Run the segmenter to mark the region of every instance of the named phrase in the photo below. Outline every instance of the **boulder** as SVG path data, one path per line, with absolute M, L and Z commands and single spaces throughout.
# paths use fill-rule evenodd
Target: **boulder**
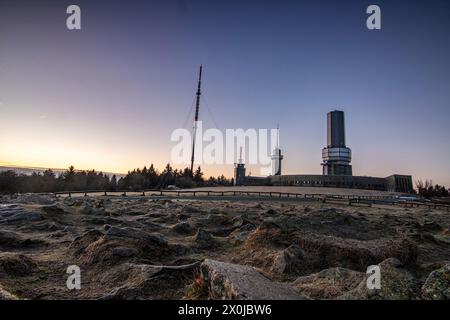
M 51 204 L 53 205 L 48 205 L 42 206 L 42 210 L 49 215 L 55 215 L 64 214 L 66 211 L 64 207 L 60 204 Z
M 233 229 L 240 228 L 244 223 L 244 219 L 241 217 L 237 216 L 233 218 L 232 217 L 231 224 L 232 222 L 232 227 Z
M 93 204 L 89 202 L 86 202 L 81 206 L 80 211 L 82 214 L 91 215 L 103 215 L 105 214 L 105 210 L 104 207 L 100 206 L 101 207 L 97 207 Z
M 367 284 L 368 274 L 356 288 L 342 295 L 337 298 L 348 300 L 348 299 L 367 300 L 409 300 L 416 299 L 420 290 L 420 287 L 417 280 L 411 275 L 411 273 L 402 267 L 402 263 L 397 259 L 393 258 L 389 258 L 379 264 L 381 276 L 381 289 L 368 289 Z
M 395 258 L 401 261 L 405 265 L 412 265 L 417 261 L 418 249 L 417 245 L 409 239 L 383 239 L 364 241 L 310 233 L 299 233 L 289 240 L 298 244 L 300 248 L 310 256 L 317 260 L 315 267 L 322 269 L 333 267 L 342 267 L 365 272 L 368 266 L 377 264 L 389 258 Z M 279 234 L 278 239 L 275 235 L 270 236 L 275 240 L 282 239 L 283 234 Z
M 32 259 L 24 255 L 20 254 L 12 254 L 9 253 L 0 255 L 0 275 L 4 274 L 8 276 L 18 277 L 31 275 L 35 267 L 36 269 L 36 265 Z
M 11 224 L 18 224 L 30 222 L 43 220 L 43 216 L 37 212 L 31 211 L 19 205 L 12 204 L 10 205 L 2 205 L 0 208 L 0 223 Z
M 21 205 L 13 204 L 0 204 L 0 218 L 6 218 L 11 216 L 24 210 L 22 206 Z
M 212 235 L 208 232 L 203 229 L 199 228 L 195 236 L 195 241 L 197 242 L 206 243 L 211 242 L 214 240 Z
M 0 284 L 0 301 L 3 300 L 18 300 L 18 298 L 14 295 L 5 290 Z
M 232 232 L 228 237 L 230 242 L 234 244 L 240 244 L 246 241 L 250 233 L 256 228 L 253 224 L 247 223 Z
M 185 205 L 182 210 L 183 212 L 188 213 L 200 213 L 201 211 L 201 210 L 193 206 L 189 205 Z
M 32 204 L 49 205 L 54 203 L 56 199 L 55 199 L 54 195 L 50 194 L 34 194 L 30 193 L 32 194 L 21 194 L 17 196 L 16 202 L 26 204 Z
M 20 248 L 24 248 L 35 247 L 48 244 L 44 241 L 39 239 L 26 238 L 21 234 L 12 231 L 8 231 L 0 229 L 0 249 L 7 248 L 5 249 Z
M 346 268 L 336 267 L 323 270 L 317 273 L 297 278 L 293 283 L 293 285 L 298 291 L 315 299 L 333 299 L 357 287 L 365 277 L 364 273 L 348 269 Z
M 133 228 L 127 228 L 129 227 L 122 228 L 111 226 L 106 232 L 105 239 L 122 239 L 126 240 L 128 239 L 140 241 L 151 242 L 163 246 L 167 246 L 168 242 L 162 235 L 155 233 L 149 233 Z
M 204 279 L 209 289 L 212 298 L 221 300 L 226 299 L 261 300 L 301 300 L 308 299 L 308 297 L 298 292 L 289 284 L 280 282 L 276 282 L 271 280 L 252 267 L 221 262 L 209 259 L 206 259 L 200 266 L 202 278 Z
M 178 233 L 185 234 L 189 233 L 192 231 L 192 227 L 191 226 L 188 222 L 184 221 L 183 221 L 176 224 L 172 227 L 174 231 Z
M 419 224 L 419 228 L 421 231 L 434 232 L 440 232 L 445 229 L 440 225 L 440 224 L 435 221 L 426 221 L 422 224 Z
M 442 268 L 435 270 L 430 273 L 422 287 L 422 296 L 424 299 L 441 300 L 450 300 L 450 264 L 445 264 Z
M 301 272 L 304 267 L 306 263 L 303 251 L 302 251 L 298 245 L 292 245 L 287 248 L 279 253 L 275 256 L 273 264 L 270 271 L 281 274 L 297 274 L 301 273 Z
M 185 283 L 186 278 L 192 278 L 195 270 L 198 270 L 198 263 L 174 266 L 137 264 L 131 263 L 126 263 L 119 266 L 109 273 L 101 276 L 98 280 L 103 283 L 114 283 L 116 287 L 110 292 L 102 297 L 103 300 L 117 299 L 124 300 L 143 300 L 162 299 L 166 300 L 170 298 L 181 299 Z M 173 295 L 175 292 L 175 298 Z

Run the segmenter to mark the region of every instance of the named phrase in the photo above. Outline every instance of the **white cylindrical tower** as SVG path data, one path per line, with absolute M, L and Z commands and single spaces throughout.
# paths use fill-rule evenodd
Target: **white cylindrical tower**
M 273 150 L 271 157 L 271 175 L 275 176 L 276 175 L 281 175 L 281 162 L 283 158 L 280 147 L 279 146 L 279 128 L 277 125 L 277 133 L 276 146 Z

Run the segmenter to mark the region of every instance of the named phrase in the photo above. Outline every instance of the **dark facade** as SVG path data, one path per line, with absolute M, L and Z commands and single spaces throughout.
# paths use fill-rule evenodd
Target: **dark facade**
M 246 178 L 246 171 L 245 166 L 243 163 L 239 163 L 235 165 L 234 173 L 234 184 L 237 185 L 243 185 L 247 182 L 245 182 Z
M 271 179 L 272 185 L 307 186 L 316 186 L 350 188 L 365 189 L 382 190 L 386 190 L 386 179 L 375 177 L 354 176 L 324 175 L 284 175 L 279 179 L 275 178 Z
M 327 114 L 327 147 L 346 147 L 345 136 L 345 130 L 344 111 L 332 111 Z
M 351 160 L 351 149 L 346 146 L 345 137 L 345 129 L 344 112 L 335 110 L 328 113 L 327 116 L 327 146 L 322 149 L 322 157 L 323 161 L 322 165 L 323 169 L 323 175 L 352 175 L 352 168 L 350 164 Z
M 412 177 L 407 175 L 394 175 L 384 178 L 377 177 L 359 176 L 320 175 L 279 175 L 277 176 L 261 177 L 245 176 L 244 179 L 240 179 L 236 185 L 245 185 L 250 186 L 258 185 L 287 186 L 329 187 L 343 188 L 363 189 L 407 193 L 412 193 L 413 191 Z
M 408 193 L 413 191 L 413 188 L 412 177 L 408 175 L 392 175 L 384 179 L 386 179 L 386 189 L 387 191 L 400 192 L 404 192 Z

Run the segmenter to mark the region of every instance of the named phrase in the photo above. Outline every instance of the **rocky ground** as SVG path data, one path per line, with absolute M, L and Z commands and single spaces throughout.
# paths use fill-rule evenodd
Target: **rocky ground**
M 57 198 L 47 195 L 0 196 L 0 299 L 450 299 L 450 213 L 436 210 L 389 207 L 357 207 L 316 202 L 222 201 L 166 200 L 161 199 L 121 197 L 103 197 Z M 379 265 L 381 272 L 381 289 L 366 289 L 366 270 L 369 265 Z M 78 265 L 81 271 L 81 290 L 69 290 L 65 284 L 69 276 L 66 271 L 69 265 Z

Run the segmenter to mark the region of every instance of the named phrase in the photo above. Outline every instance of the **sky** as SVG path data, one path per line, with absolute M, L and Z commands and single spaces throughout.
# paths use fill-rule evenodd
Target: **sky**
M 353 174 L 384 177 L 394 173 L 413 175 L 413 180 L 426 179 L 449 186 L 450 86 L 450 1 L 276 1 L 252 0 L 202 1 L 198 0 L 130 1 L 70 0 L 41 1 L 1 0 L 0 5 L 0 164 L 61 168 L 73 165 L 77 168 L 121 173 L 153 163 L 161 170 L 169 160 L 174 143 L 169 138 L 176 128 L 192 128 L 191 109 L 195 92 L 199 64 L 204 65 L 200 114 L 204 128 L 273 128 L 280 124 L 280 142 L 284 155 L 283 174 L 321 174 L 321 149 L 326 145 L 326 113 L 337 108 L 345 112 L 347 145 L 353 152 Z M 381 7 L 381 30 L 368 30 L 366 9 L 371 3 Z M 81 7 L 81 30 L 68 30 L 66 9 L 72 3 Z M 233 165 L 204 165 L 206 176 L 222 174 L 232 177 Z M 258 168 L 250 166 L 249 170 L 258 173 Z

